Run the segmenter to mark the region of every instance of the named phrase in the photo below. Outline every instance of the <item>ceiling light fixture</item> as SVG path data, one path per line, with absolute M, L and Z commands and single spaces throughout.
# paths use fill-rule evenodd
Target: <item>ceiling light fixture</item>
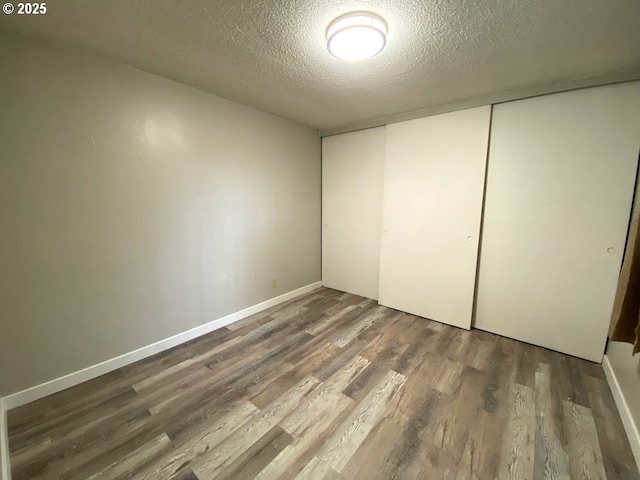
M 361 60 L 373 57 L 382 51 L 386 43 L 387 26 L 384 20 L 378 16 L 368 12 L 355 12 L 336 18 L 329 26 L 327 30 L 327 48 L 335 57 L 346 60 Z

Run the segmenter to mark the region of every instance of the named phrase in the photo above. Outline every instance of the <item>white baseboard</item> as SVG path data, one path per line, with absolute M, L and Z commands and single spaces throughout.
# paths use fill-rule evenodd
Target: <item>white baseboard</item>
M 8 429 L 5 405 L 3 399 L 0 397 L 0 480 L 11 480 L 8 435 Z
M 622 391 L 616 375 L 606 354 L 603 359 L 602 365 L 620 415 L 634 456 L 640 471 L 640 434 L 639 429 L 633 418 L 629 407 Z
M 201 336 L 262 311 L 321 287 L 321 281 L 311 284 L 242 310 L 144 347 L 61 377 L 7 396 L 2 399 L 6 410 L 12 409 L 58 392 L 123 367 Z

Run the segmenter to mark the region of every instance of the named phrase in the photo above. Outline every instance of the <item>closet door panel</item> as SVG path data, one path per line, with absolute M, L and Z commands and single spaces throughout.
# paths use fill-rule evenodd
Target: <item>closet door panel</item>
M 323 218 L 322 239 L 322 272 L 324 286 L 370 298 L 377 299 L 378 291 L 382 197 L 385 140 L 385 126 L 323 138 L 322 144 L 322 175 L 323 187 L 322 214 Z
M 475 327 L 597 362 L 602 360 L 610 315 L 626 237 L 640 145 L 640 83 L 593 88 L 529 99 L 494 106 L 479 275 Z
M 470 329 L 475 283 L 478 246 L 491 107 L 487 106 L 388 125 L 385 158 L 383 216 L 383 230 L 381 246 L 379 303 L 393 308 L 466 329 Z

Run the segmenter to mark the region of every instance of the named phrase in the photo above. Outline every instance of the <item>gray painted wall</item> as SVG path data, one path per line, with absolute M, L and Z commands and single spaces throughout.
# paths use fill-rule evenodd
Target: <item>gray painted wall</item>
M 607 349 L 606 354 L 619 382 L 621 389 L 632 414 L 635 423 L 640 430 L 640 355 L 632 356 L 632 345 L 620 342 L 609 342 Z
M 0 395 L 6 395 L 109 359 L 311 283 L 320 280 L 321 147 L 317 131 L 141 71 L 14 35 L 0 35 L 0 276 Z M 278 288 L 271 288 L 273 278 L 279 279 Z
M 635 425 L 640 431 L 640 355 L 632 356 L 633 348 L 631 344 L 620 342 L 609 341 L 605 353 L 616 376 L 622 393 L 628 406 Z M 633 219 L 639 214 L 638 210 L 640 207 L 640 174 L 636 179 L 636 187 L 632 214 Z M 640 457 L 636 455 L 636 459 L 640 469 Z

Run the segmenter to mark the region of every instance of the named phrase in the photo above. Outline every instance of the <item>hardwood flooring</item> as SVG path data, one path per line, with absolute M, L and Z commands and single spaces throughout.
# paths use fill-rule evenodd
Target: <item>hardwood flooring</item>
M 477 330 L 465 331 L 383 307 L 367 299 L 324 288 L 155 356 L 8 413 L 13 479 L 143 479 L 147 480 L 272 479 L 543 479 L 639 479 L 638 471 L 601 366 Z

